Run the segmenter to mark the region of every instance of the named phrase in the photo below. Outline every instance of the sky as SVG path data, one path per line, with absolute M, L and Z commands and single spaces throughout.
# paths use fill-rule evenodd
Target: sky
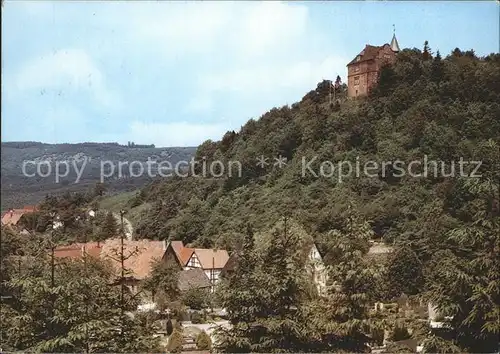
M 347 63 L 368 44 L 381 45 L 391 41 L 394 23 L 400 48 L 421 48 L 427 39 L 431 49 L 445 55 L 456 47 L 474 50 L 479 56 L 499 51 L 499 1 L 395 2 L 391 1 L 287 2 L 257 2 L 109 1 L 4 1 L 2 10 L 2 141 L 40 141 L 50 143 L 105 142 L 152 144 L 158 146 L 196 146 L 208 139 L 219 140 L 227 130 L 237 130 L 251 118 L 257 119 L 268 110 L 298 101 L 324 79 L 334 79 L 338 74 L 345 80 Z

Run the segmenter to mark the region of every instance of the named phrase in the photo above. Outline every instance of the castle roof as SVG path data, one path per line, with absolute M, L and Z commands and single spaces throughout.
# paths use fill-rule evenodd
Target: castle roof
M 390 44 L 391 50 L 397 53 L 398 52 L 400 51 L 400 48 L 396 37 L 394 33 Z
M 375 46 L 369 45 L 367 44 L 363 50 L 350 62 L 346 65 L 348 66 L 357 63 L 370 60 L 374 60 L 377 56 L 379 52 L 386 44 L 382 46 Z

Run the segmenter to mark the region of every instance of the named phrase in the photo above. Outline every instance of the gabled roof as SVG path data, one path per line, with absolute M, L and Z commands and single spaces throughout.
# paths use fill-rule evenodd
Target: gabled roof
M 76 243 L 68 245 L 60 246 L 56 247 L 54 251 L 54 256 L 58 258 L 72 258 L 74 259 L 83 257 L 84 249 L 88 256 L 99 257 L 102 249 L 102 244 L 98 244 L 97 242 L 90 242 L 85 244 L 83 243 Z
M 194 253 L 199 261 L 202 269 L 210 269 L 214 268 L 219 269 L 223 268 L 227 262 L 229 258 L 229 256 L 226 250 L 204 249 L 200 248 L 196 248 L 184 247 L 182 241 L 171 241 L 169 245 L 173 250 L 178 260 L 182 266 L 186 266 Z
M 186 270 L 179 272 L 179 276 L 178 285 L 180 291 L 186 291 L 192 288 L 209 288 L 211 285 L 209 279 L 203 270 L 199 268 L 192 269 Z
M 353 64 L 370 60 L 374 60 L 377 56 L 379 52 L 385 45 L 379 46 L 375 46 L 369 45 L 367 44 L 363 50 L 350 62 L 346 65 L 348 66 Z
M 194 251 L 194 249 L 192 248 L 184 247 L 181 251 L 179 256 L 179 260 L 180 260 L 183 266 L 185 266 L 188 262 L 192 255 Z
M 172 249 L 177 259 L 181 266 L 185 267 L 193 253 L 194 249 L 192 248 L 184 247 L 184 246 L 182 241 L 170 241 L 167 247 Z
M 124 263 L 125 268 L 129 271 L 128 275 L 136 279 L 142 279 L 148 276 L 151 272 L 153 263 L 157 260 L 161 260 L 165 252 L 164 241 L 138 240 L 139 241 L 124 240 L 124 257 L 127 258 Z M 103 244 L 100 256 L 102 258 L 111 261 L 112 266 L 119 271 L 121 264 L 120 265 L 121 239 L 108 239 Z
M 222 269 L 226 264 L 229 258 L 228 252 L 226 250 L 208 249 L 203 249 L 196 248 L 194 251 L 200 263 L 202 269 Z

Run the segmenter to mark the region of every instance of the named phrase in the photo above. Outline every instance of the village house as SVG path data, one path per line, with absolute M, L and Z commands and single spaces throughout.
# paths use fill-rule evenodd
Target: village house
M 367 44 L 363 50 L 350 62 L 347 64 L 348 74 L 348 98 L 354 98 L 368 95 L 377 82 L 381 68 L 386 64 L 390 64 L 394 63 L 397 54 L 400 50 L 398 42 L 394 33 L 391 43 L 380 46 L 375 46 Z
M 195 269 L 202 269 L 208 278 L 211 284 L 211 291 L 213 291 L 222 271 L 229 259 L 229 253 L 225 250 L 195 248 L 185 247 L 182 241 L 171 241 L 167 247 L 164 258 L 167 263 L 178 265 L 180 269 L 185 271 Z
M 146 278 L 151 275 L 153 264 L 157 261 L 165 261 L 168 247 L 166 241 L 140 240 L 135 241 L 127 240 L 123 240 L 124 267 L 126 270 L 126 276 L 124 280 L 125 285 L 135 294 L 139 291 L 141 282 Z M 56 247 L 54 251 L 54 257 L 61 259 L 68 258 L 75 259 L 83 258 L 84 254 L 107 261 L 112 266 L 115 271 L 117 279 L 121 274 L 121 239 L 109 239 L 102 242 L 75 243 Z M 209 289 L 212 285 L 204 270 L 200 268 L 195 268 L 183 267 L 179 274 L 178 285 L 180 291 L 183 292 L 193 288 L 202 288 Z M 152 299 L 154 300 L 154 294 L 150 294 Z

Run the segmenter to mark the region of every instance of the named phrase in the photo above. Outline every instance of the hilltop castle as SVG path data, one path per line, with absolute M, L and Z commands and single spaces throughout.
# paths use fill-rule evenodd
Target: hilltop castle
M 391 43 L 378 46 L 366 45 L 364 49 L 349 63 L 347 64 L 348 72 L 348 97 L 350 98 L 368 95 L 372 87 L 376 84 L 381 67 L 386 63 L 392 63 L 395 61 L 396 55 L 400 50 L 398 42 L 394 33 Z

